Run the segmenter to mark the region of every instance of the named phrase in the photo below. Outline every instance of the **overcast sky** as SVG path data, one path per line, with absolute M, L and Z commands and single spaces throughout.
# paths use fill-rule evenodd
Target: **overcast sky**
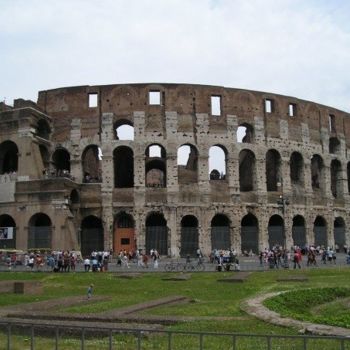
M 342 0 L 130 0 L 0 0 L 0 99 L 12 104 L 14 97 L 36 100 L 38 91 L 65 86 L 147 82 L 190 83 L 206 84 L 266 91 L 288 95 L 321 103 L 350 111 L 350 1 Z

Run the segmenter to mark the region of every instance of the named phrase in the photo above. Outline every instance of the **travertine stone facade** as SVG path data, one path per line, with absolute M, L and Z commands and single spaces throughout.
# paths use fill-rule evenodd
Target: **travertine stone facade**
M 17 99 L 12 107 L 0 103 L 0 227 L 13 227 L 14 238 L 0 241 L 1 247 L 23 249 L 33 248 L 70 249 L 82 250 L 85 255 L 92 249 L 158 249 L 162 254 L 177 255 L 194 254 L 198 246 L 206 255 L 213 249 L 235 248 L 240 251 L 255 251 L 278 244 L 288 248 L 295 245 L 349 245 L 350 163 L 350 115 L 337 109 L 287 96 L 224 87 L 180 84 L 130 84 L 121 85 L 68 87 L 39 92 L 38 103 Z M 131 128 L 133 135 L 126 138 L 122 131 L 125 126 Z M 216 168 L 219 157 L 223 157 L 221 169 Z M 182 149 L 189 158 L 182 164 Z

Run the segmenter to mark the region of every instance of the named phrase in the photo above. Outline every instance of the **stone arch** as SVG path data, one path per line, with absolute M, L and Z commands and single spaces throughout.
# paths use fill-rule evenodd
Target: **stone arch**
M 5 141 L 0 144 L 0 175 L 8 173 L 18 172 L 18 149 L 17 144 L 9 140 Z
M 178 177 L 178 182 L 181 184 L 194 183 L 198 183 L 198 153 L 197 148 L 190 144 L 184 144 L 178 148 L 177 155 Z
M 222 214 L 216 214 L 211 221 L 211 244 L 212 250 L 216 249 L 221 250 L 231 249 L 230 225 L 230 221 L 226 215 Z
M 290 177 L 292 186 L 295 185 L 303 186 L 304 184 L 304 163 L 303 156 L 298 152 L 294 152 L 291 154 L 290 161 Z
M 304 217 L 300 215 L 297 215 L 293 217 L 292 236 L 293 241 L 293 245 L 302 248 L 306 246 L 306 236 L 305 221 Z
M 145 164 L 146 187 L 166 187 L 166 170 L 167 166 L 166 155 L 166 151 L 164 147 L 159 144 L 150 144 L 146 149 L 145 156 L 146 154 Z
M 32 216 L 29 221 L 28 230 L 28 249 L 52 249 L 52 222 L 49 216 L 43 213 L 37 213 Z
M 339 139 L 336 137 L 330 137 L 329 140 L 329 153 L 332 154 L 339 154 L 341 150 L 341 145 Z
M 253 214 L 249 213 L 242 218 L 241 223 L 241 253 L 247 252 L 248 253 L 251 251 L 256 254 L 260 253 L 259 252 L 259 227 L 257 218 Z
M 340 161 L 336 159 L 333 159 L 331 163 L 330 169 L 331 175 L 331 191 L 334 198 L 341 198 L 343 194 L 342 191 L 343 191 L 342 186 L 342 169 Z
M 192 215 L 187 215 L 182 218 L 181 223 L 181 243 L 180 256 L 184 257 L 188 256 L 196 256 L 196 252 L 199 247 L 198 221 L 196 217 Z
M 168 255 L 168 233 L 167 222 L 162 213 L 153 212 L 149 214 L 146 220 L 146 254 L 150 254 L 151 249 L 156 249 L 160 255 Z
M 284 221 L 282 217 L 276 214 L 272 216 L 271 216 L 269 220 L 268 227 L 268 234 L 269 246 L 271 250 L 274 246 L 280 246 L 285 247 L 285 238 L 284 225 Z
M 240 152 L 239 157 L 239 175 L 240 191 L 243 192 L 252 191 L 256 190 L 256 185 L 257 181 L 256 176 L 256 161 L 255 154 L 249 150 L 245 149 Z
M 134 219 L 132 215 L 122 211 L 116 215 L 114 222 L 113 251 L 117 253 L 122 250 L 126 250 L 127 252 L 136 250 L 135 224 Z
M 47 140 L 50 138 L 51 130 L 51 129 L 48 122 L 44 119 L 40 119 L 37 124 L 36 132 L 37 136 Z
M 238 126 L 236 134 L 236 139 L 237 143 L 253 143 L 254 141 L 254 129 L 252 125 L 247 123 L 243 123 Z
M 316 154 L 312 156 L 311 161 L 311 174 L 312 188 L 314 191 L 319 190 L 323 191 L 324 189 L 324 163 L 322 157 L 317 154 Z
M 281 158 L 280 154 L 277 150 L 273 149 L 270 149 L 266 154 L 266 179 L 267 191 L 277 191 L 282 177 L 281 174 Z
M 0 214 L 0 249 L 15 249 L 16 247 L 16 225 L 15 221 L 11 216 L 6 214 L 2 214 L 1 216 Z
M 102 221 L 101 219 L 93 215 L 89 215 L 82 220 L 81 225 L 81 252 L 83 256 L 90 256 L 93 251 L 104 251 L 104 233 Z
M 134 186 L 134 158 L 133 151 L 130 147 L 124 146 L 120 146 L 115 149 L 113 153 L 114 169 L 114 187 L 119 188 L 130 188 Z
M 328 245 L 327 232 L 327 223 L 325 219 L 321 216 L 317 216 L 314 222 L 314 226 L 313 230 L 314 234 L 314 243 L 316 247 L 319 246 L 323 246 L 325 249 Z
M 132 122 L 126 119 L 121 119 L 119 120 L 118 120 L 114 123 L 115 137 L 118 140 L 129 140 L 133 141 L 134 139 L 134 127 Z
M 68 173 L 69 174 L 71 169 L 70 162 L 70 155 L 68 151 L 64 148 L 60 147 L 55 150 L 52 156 L 52 160 L 55 171 L 56 176 L 63 176 Z
M 102 153 L 100 148 L 96 145 L 88 145 L 84 150 L 82 154 L 82 160 L 83 182 L 86 183 L 98 183 L 102 182 L 102 178 L 101 161 Z
M 334 231 L 334 242 L 336 246 L 339 250 L 343 251 L 345 243 L 346 243 L 346 238 L 345 236 L 346 228 L 344 219 L 341 217 L 336 217 L 334 221 L 334 227 L 333 225 Z
M 227 177 L 227 155 L 228 153 L 225 147 L 221 145 L 214 145 L 210 147 L 209 152 L 209 176 L 210 180 L 225 180 Z

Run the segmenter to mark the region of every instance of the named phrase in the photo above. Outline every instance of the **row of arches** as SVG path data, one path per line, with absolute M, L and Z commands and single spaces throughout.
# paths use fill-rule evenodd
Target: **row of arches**
M 158 144 L 150 144 L 145 151 L 145 182 L 148 187 L 166 187 L 167 173 L 167 154 L 165 148 Z M 119 146 L 113 151 L 114 167 L 114 188 L 129 188 L 134 186 L 134 154 L 132 148 L 125 146 Z M 198 164 L 199 154 L 197 148 L 190 144 L 184 144 L 178 148 L 177 157 L 179 183 L 190 183 L 198 181 Z M 257 180 L 258 176 L 255 153 L 248 149 L 243 149 L 239 154 L 239 183 L 241 192 L 253 191 L 257 190 Z M 102 182 L 102 151 L 97 145 L 88 145 L 82 153 L 82 162 L 83 182 Z M 56 149 L 51 158 L 46 146 L 40 145 L 40 151 L 45 168 L 49 169 L 52 163 L 52 173 L 57 176 L 67 176 L 71 171 L 71 162 L 70 153 L 62 147 Z M 266 152 L 265 163 L 266 187 L 267 191 L 277 191 L 282 182 L 282 159 L 280 154 L 276 149 L 271 149 Z M 209 150 L 209 171 L 211 180 L 223 180 L 227 178 L 227 164 L 228 154 L 226 148 L 220 145 L 214 145 Z M 13 141 L 5 141 L 0 146 L 0 175 L 18 171 L 18 147 Z M 304 159 L 301 153 L 295 151 L 290 154 L 289 164 L 290 170 L 290 179 L 292 186 L 304 188 L 305 184 L 305 178 Z M 311 183 L 313 191 L 326 191 L 325 165 L 322 157 L 315 153 L 311 159 Z M 343 170 L 341 162 L 337 159 L 332 159 L 330 166 L 330 190 L 335 199 L 343 196 Z M 348 192 L 350 193 L 350 161 L 347 165 Z
M 157 249 L 160 254 L 168 255 L 170 251 L 170 232 L 164 215 L 160 213 L 152 213 L 146 218 L 145 227 L 145 248 L 148 253 L 152 249 Z M 49 216 L 43 213 L 37 213 L 30 218 L 28 225 L 28 249 L 52 249 L 52 222 Z M 314 221 L 313 228 L 313 236 L 314 242 L 307 242 L 306 227 L 305 219 L 301 215 L 297 215 L 293 218 L 292 233 L 293 245 L 304 246 L 308 243 L 313 243 L 317 246 L 328 246 L 327 227 L 327 221 L 321 216 L 317 216 Z M 81 250 L 84 255 L 89 254 L 94 250 L 104 250 L 104 228 L 101 218 L 91 215 L 84 218 L 81 223 L 80 230 Z M 113 251 L 137 249 L 137 243 L 135 232 L 135 222 L 132 216 L 122 211 L 116 216 L 114 224 L 113 245 Z M 198 219 L 193 215 L 186 215 L 181 219 L 180 228 L 179 246 L 181 256 L 194 255 L 200 244 L 200 231 Z M 235 244 L 232 240 L 230 219 L 223 214 L 215 214 L 210 223 L 210 249 L 230 249 Z M 240 250 L 257 253 L 261 247 L 260 243 L 261 237 L 258 220 L 253 214 L 247 214 L 242 219 L 240 225 Z M 272 215 L 269 220 L 267 229 L 268 233 L 268 243 L 270 247 L 277 245 L 286 246 L 286 238 L 283 218 L 278 215 Z M 333 221 L 334 242 L 341 248 L 346 242 L 344 220 L 340 216 Z M 0 227 L 12 227 L 15 233 L 16 223 L 10 215 L 0 215 Z M 13 239 L 9 240 L 0 239 L 0 248 L 16 248 L 16 234 L 14 234 Z

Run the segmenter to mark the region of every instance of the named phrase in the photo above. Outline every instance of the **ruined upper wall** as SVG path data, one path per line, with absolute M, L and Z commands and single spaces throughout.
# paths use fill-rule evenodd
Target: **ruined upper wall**
M 210 118 L 210 131 L 219 132 L 226 129 L 226 115 L 236 115 L 239 124 L 248 123 L 252 124 L 255 116 L 264 118 L 266 137 L 279 137 L 279 125 L 281 120 L 288 122 L 289 130 L 289 138 L 296 141 L 301 141 L 302 124 L 308 125 L 311 142 L 319 143 L 321 139 L 320 132 L 322 128 L 329 130 L 329 121 L 330 115 L 334 116 L 334 123 L 331 134 L 339 134 L 347 140 L 347 146 L 350 147 L 350 118 L 350 114 L 334 108 L 292 97 L 279 95 L 266 92 L 261 92 L 215 86 L 180 84 L 123 84 L 119 85 L 83 86 L 61 88 L 39 92 L 38 106 L 53 118 L 54 124 L 54 140 L 60 141 L 69 140 L 72 118 L 80 118 L 82 126 L 82 137 L 93 136 L 100 132 L 102 113 L 114 113 L 116 122 L 119 119 L 126 119 L 133 122 L 133 111 L 144 111 L 151 128 L 164 126 L 165 111 L 178 112 L 178 131 L 192 131 L 195 124 L 196 114 L 201 113 L 212 114 L 211 96 L 220 96 L 220 115 Z M 159 91 L 160 99 L 160 105 L 151 105 L 149 99 L 149 92 Z M 97 97 L 97 107 L 89 107 L 89 95 Z M 266 100 L 271 101 L 271 112 L 266 112 Z M 294 109 L 293 116 L 290 115 L 290 105 Z

